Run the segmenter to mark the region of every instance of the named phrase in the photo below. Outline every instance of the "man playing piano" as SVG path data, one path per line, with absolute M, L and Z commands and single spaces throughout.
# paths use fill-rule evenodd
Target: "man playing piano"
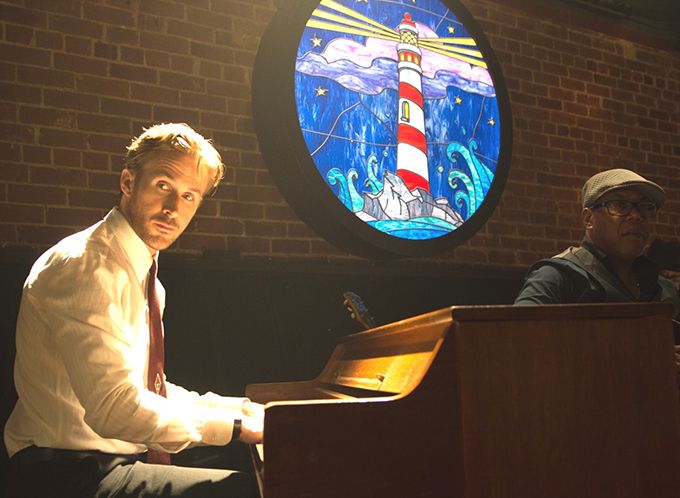
M 120 179 L 121 200 L 102 221 L 59 242 L 36 261 L 24 285 L 16 332 L 15 384 L 19 398 L 4 430 L 4 441 L 10 457 L 10 496 L 131 497 L 143 496 L 226 497 L 258 496 L 254 481 L 249 475 L 226 470 L 169 466 L 169 455 L 194 445 L 224 445 L 236 439 L 252 444 L 262 440 L 263 407 L 244 398 L 222 397 L 212 393 L 201 395 L 170 383 L 164 378 L 162 316 L 165 293 L 155 274 L 159 252 L 172 244 L 186 228 L 205 196 L 212 193 L 224 174 L 220 155 L 206 139 L 184 124 L 162 124 L 149 128 L 129 145 Z

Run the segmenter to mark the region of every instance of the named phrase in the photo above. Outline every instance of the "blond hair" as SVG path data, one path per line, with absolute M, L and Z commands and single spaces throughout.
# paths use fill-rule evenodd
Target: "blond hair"
M 209 140 L 205 138 L 186 124 L 182 123 L 161 123 L 148 128 L 138 137 L 134 138 L 128 147 L 124 160 L 124 167 L 133 172 L 139 172 L 150 154 L 159 151 L 174 151 L 197 158 L 199 167 L 206 166 L 213 172 L 212 181 L 206 194 L 211 195 L 217 188 L 224 175 L 224 167 L 220 155 Z

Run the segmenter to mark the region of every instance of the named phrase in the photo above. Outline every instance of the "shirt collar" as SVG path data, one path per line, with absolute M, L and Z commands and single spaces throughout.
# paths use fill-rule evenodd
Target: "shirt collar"
M 114 235 L 119 241 L 128 258 L 139 281 L 142 283 L 147 276 L 151 267 L 154 258 L 150 254 L 148 247 L 132 228 L 127 220 L 117 207 L 114 207 L 107 215 L 104 220 L 110 227 Z
M 582 239 L 581 246 L 586 248 L 590 252 L 597 257 L 600 261 L 605 262 L 607 259 L 607 254 L 596 246 L 593 243 L 586 239 Z
M 640 285 L 641 297 L 644 296 L 654 295 L 658 290 L 658 268 L 654 262 L 645 256 L 641 255 L 633 261 L 632 266 Z M 612 267 L 610 263 L 610 259 L 607 254 L 588 240 L 584 239 L 580 245 L 585 248 L 604 264 L 609 271 L 618 278 L 617 274 Z

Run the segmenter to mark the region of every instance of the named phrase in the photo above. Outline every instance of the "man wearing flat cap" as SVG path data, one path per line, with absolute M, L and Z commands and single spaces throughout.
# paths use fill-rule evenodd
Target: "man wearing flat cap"
M 659 275 L 658 267 L 643 254 L 649 240 L 650 224 L 657 211 L 665 203 L 665 192 L 660 186 L 631 171 L 624 169 L 613 169 L 598 173 L 586 181 L 582 189 L 582 218 L 585 229 L 585 235 L 580 247 L 571 247 L 556 256 L 539 261 L 532 266 L 514 304 L 602 303 L 607 302 L 646 302 L 655 301 L 668 302 L 674 305 L 674 319 L 680 318 L 680 297 L 674 283 Z

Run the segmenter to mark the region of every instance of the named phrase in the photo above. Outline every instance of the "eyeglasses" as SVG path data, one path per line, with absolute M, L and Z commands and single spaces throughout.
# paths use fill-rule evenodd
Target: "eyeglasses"
M 593 210 L 604 206 L 609 214 L 615 216 L 628 216 L 634 207 L 638 213 L 644 218 L 652 217 L 656 214 L 657 208 L 656 204 L 648 201 L 634 202 L 618 199 L 612 199 L 603 201 L 590 206 L 589 208 Z

